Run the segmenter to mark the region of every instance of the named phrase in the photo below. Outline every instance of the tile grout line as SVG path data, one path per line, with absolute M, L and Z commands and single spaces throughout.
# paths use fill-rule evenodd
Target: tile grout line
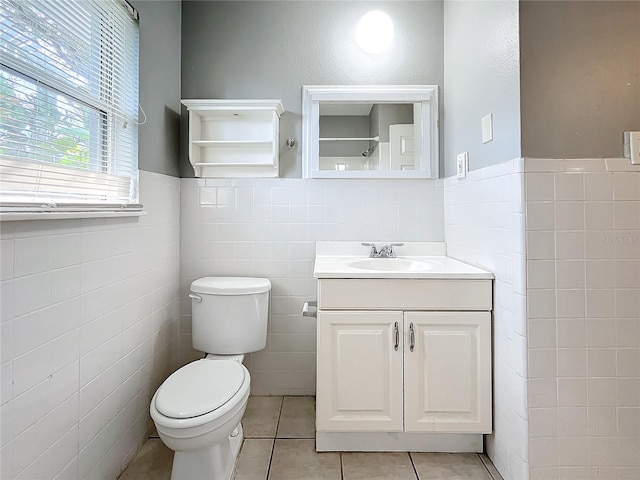
M 269 478 L 272 462 L 275 449 L 275 438 L 273 438 L 273 441 L 270 456 L 267 469 L 265 480 L 268 480 Z
M 343 452 L 338 452 L 339 456 L 340 464 L 340 479 L 343 480 L 344 480 L 344 476 L 343 457 Z
M 282 413 L 284 404 L 284 400 L 285 396 L 282 396 L 279 411 L 278 418 L 276 426 L 276 430 L 274 434 L 274 443 L 275 445 L 275 441 L 278 437 L 278 434 L 280 422 L 282 417 Z
M 418 475 L 417 469 L 415 465 L 413 457 L 412 458 L 411 452 L 407 452 L 408 456 L 409 456 L 410 460 L 414 473 L 416 480 L 420 480 L 419 473 Z
M 270 472 L 275 451 L 277 436 L 278 431 L 284 402 L 284 396 L 282 396 L 277 423 L 276 424 L 276 431 L 275 429 L 271 452 L 265 480 L 269 480 Z

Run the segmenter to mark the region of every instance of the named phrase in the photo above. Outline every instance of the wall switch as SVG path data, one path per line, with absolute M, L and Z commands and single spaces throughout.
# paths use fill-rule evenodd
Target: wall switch
M 482 133 L 482 143 L 485 144 L 493 140 L 493 128 L 492 113 L 490 113 L 481 119 Z
M 631 164 L 640 165 L 640 131 L 626 131 L 623 136 L 624 144 L 624 156 L 631 159 Z
M 465 178 L 468 170 L 468 152 L 464 152 L 457 155 L 457 178 Z

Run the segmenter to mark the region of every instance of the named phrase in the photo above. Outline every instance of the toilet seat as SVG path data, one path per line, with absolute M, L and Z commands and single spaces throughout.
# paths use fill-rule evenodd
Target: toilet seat
M 214 411 L 228 402 L 240 389 L 245 380 L 245 369 L 236 361 L 227 361 L 199 360 L 186 365 L 175 372 L 167 378 L 159 388 L 155 397 L 155 406 L 159 413 L 166 417 L 177 419 L 187 419 L 201 416 Z
M 154 395 L 150 405 L 150 413 L 158 429 L 165 428 L 171 429 L 175 435 L 183 436 L 188 436 L 194 433 L 186 433 L 196 428 L 199 433 L 204 433 L 215 428 L 217 423 L 224 420 L 225 417 L 231 414 L 247 399 L 250 392 L 250 375 L 245 366 L 238 362 L 231 360 L 227 361 L 223 360 L 222 361 L 201 359 L 191 363 L 180 369 L 171 375 L 175 375 L 183 369 L 190 365 L 203 363 L 212 364 L 233 364 L 240 368 L 241 373 L 233 376 L 242 379 L 239 389 L 223 402 L 215 402 L 210 405 L 219 404 L 214 409 L 204 408 L 209 412 L 193 417 L 175 418 L 166 415 L 159 411 L 157 400 L 161 386 Z M 208 381 L 215 385 L 216 379 L 210 377 Z M 183 430 L 184 434 L 178 434 L 178 430 Z M 184 397 L 184 391 L 177 397 Z M 198 382 L 202 382 L 201 376 Z M 228 393 L 224 396 L 228 397 Z M 159 403 L 163 406 L 163 402 Z

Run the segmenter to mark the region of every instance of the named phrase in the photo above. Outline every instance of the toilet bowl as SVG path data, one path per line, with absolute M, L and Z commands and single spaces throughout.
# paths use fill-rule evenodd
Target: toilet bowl
M 193 282 L 191 287 L 192 309 L 192 336 L 194 348 L 208 353 L 205 358 L 187 364 L 168 377 L 153 396 L 150 407 L 150 413 L 162 442 L 175 452 L 170 480 L 230 480 L 233 474 L 236 459 L 243 440 L 241 420 L 246 407 L 250 391 L 250 373 L 243 364 L 244 354 L 264 348 L 266 341 L 268 298 L 271 285 L 268 279 L 221 277 L 207 277 Z
M 172 480 L 230 479 L 232 474 L 237 454 L 233 449 L 239 449 L 242 439 L 240 422 L 246 407 L 250 391 L 250 374 L 241 363 L 231 360 L 202 359 L 188 364 L 172 374 L 162 385 L 155 394 L 151 402 L 150 413 L 160 437 L 167 447 L 175 451 L 172 469 Z

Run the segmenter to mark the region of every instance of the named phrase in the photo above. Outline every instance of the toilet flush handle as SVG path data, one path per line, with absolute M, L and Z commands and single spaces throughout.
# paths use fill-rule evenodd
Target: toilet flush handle
M 202 302 L 202 297 L 196 294 L 191 293 L 190 292 L 189 297 L 199 303 Z

